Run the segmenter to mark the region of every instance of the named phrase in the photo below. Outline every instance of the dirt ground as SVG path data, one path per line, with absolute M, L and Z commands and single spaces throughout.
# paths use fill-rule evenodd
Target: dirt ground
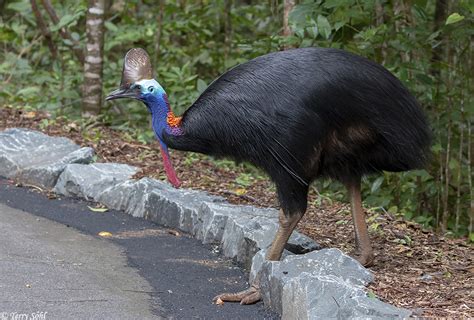
M 369 286 L 370 292 L 382 300 L 397 306 L 414 310 L 419 317 L 474 318 L 474 264 L 473 247 L 466 238 L 454 239 L 439 235 L 419 225 L 387 212 L 377 212 L 366 210 L 370 233 L 376 256 L 374 266 L 370 268 L 375 275 L 375 281 Z M 124 133 L 99 124 L 93 124 L 83 127 L 78 124 L 60 120 L 50 121 L 48 114 L 37 112 L 29 112 L 3 107 L 0 111 L 0 130 L 13 127 L 24 127 L 38 130 L 51 135 L 69 137 L 80 145 L 93 147 L 97 153 L 99 162 L 113 162 L 128 163 L 142 169 L 136 178 L 147 176 L 159 179 L 165 179 L 160 153 L 156 142 L 146 145 L 131 139 Z M 207 156 L 176 151 L 171 151 L 172 160 L 183 188 L 199 189 L 226 197 L 230 203 L 249 204 L 267 207 L 278 207 L 274 187 L 267 178 L 249 174 L 252 170 L 243 165 L 235 165 L 228 161 L 215 161 Z M 308 211 L 298 226 L 299 231 L 309 236 L 324 246 L 338 248 L 347 253 L 354 249 L 353 231 L 350 212 L 348 204 L 334 202 L 320 196 L 315 189 L 311 189 L 309 200 Z

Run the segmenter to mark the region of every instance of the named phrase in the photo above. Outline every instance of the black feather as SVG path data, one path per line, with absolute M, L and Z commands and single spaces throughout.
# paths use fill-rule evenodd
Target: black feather
M 305 209 L 308 184 L 318 177 L 328 177 L 344 182 L 357 181 L 361 176 L 382 171 L 403 171 L 423 167 L 428 159 L 431 136 L 425 115 L 415 99 L 395 76 L 381 66 L 367 59 L 341 50 L 317 48 L 306 48 L 273 53 L 255 59 L 231 69 L 213 82 L 183 115 L 182 126 L 184 134 L 180 136 L 164 135 L 165 142 L 172 148 L 234 158 L 238 161 L 248 161 L 265 170 L 276 183 L 281 206 L 287 214 Z

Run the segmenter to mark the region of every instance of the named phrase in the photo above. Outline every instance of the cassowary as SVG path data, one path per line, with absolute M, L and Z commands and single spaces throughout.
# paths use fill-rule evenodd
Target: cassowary
M 423 167 L 428 158 L 431 137 L 426 118 L 416 100 L 395 76 L 381 66 L 367 59 L 341 50 L 321 48 L 305 48 L 271 53 L 254 59 L 231 69 L 216 79 L 181 117 L 176 117 L 171 109 L 164 89 L 153 77 L 149 55 L 142 49 L 132 49 L 126 54 L 120 88 L 112 92 L 106 99 L 131 98 L 141 100 L 152 114 L 152 126 L 160 145 L 168 180 L 176 187 L 179 183 L 170 161 L 167 148 L 197 152 L 220 157 L 230 157 L 238 161 L 247 161 L 264 170 L 275 183 L 280 204 L 279 229 L 265 258 L 279 261 L 286 243 L 295 227 L 306 211 L 309 183 L 318 178 L 330 178 L 340 181 L 347 187 L 350 198 L 355 232 L 356 256 L 361 264 L 370 265 L 374 259 L 361 202 L 361 176 L 385 171 L 397 172 Z M 254 282 L 249 289 L 238 293 L 226 293 L 215 297 L 227 301 L 240 301 L 243 305 L 260 300 L 259 284 Z

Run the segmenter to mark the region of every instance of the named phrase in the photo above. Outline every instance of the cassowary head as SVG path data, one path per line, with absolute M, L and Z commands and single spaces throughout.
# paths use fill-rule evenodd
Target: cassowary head
M 126 56 L 125 56 L 121 82 L 119 89 L 115 90 L 106 97 L 106 101 L 123 98 L 130 98 L 139 100 L 145 103 L 149 107 L 151 112 L 159 110 L 154 110 L 156 100 L 165 99 L 162 97 L 167 95 L 161 86 L 153 77 L 153 72 L 149 56 L 146 51 L 140 48 L 133 48 L 127 52 Z
M 170 134 L 180 135 L 182 132 L 179 126 L 180 118 L 176 118 L 171 111 L 166 93 L 162 87 L 153 77 L 153 73 L 150 58 L 146 51 L 140 48 L 133 48 L 127 52 L 125 57 L 120 87 L 112 92 L 106 97 L 106 101 L 123 98 L 130 98 L 142 101 L 148 108 L 152 115 L 152 123 L 153 129 L 160 143 L 164 164 L 168 179 L 175 187 L 180 185 L 169 159 L 168 149 L 163 139 L 163 134 L 165 131 Z

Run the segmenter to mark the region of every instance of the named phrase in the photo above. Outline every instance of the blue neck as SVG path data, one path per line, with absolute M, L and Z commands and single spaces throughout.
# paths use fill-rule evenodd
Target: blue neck
M 165 100 L 160 92 L 159 96 L 151 95 L 147 95 L 144 100 L 144 102 L 148 108 L 152 116 L 152 126 L 156 136 L 158 137 L 160 141 L 163 141 L 162 132 L 167 129 L 168 125 L 166 119 L 169 108 L 166 104 Z
M 163 130 L 168 134 L 175 135 L 180 135 L 181 133 L 180 128 L 172 127 L 168 124 L 167 119 L 170 108 L 166 93 L 159 93 L 155 95 L 150 94 L 144 97 L 143 101 L 148 108 L 152 116 L 152 126 L 156 136 L 159 138 L 160 142 L 163 142 Z

